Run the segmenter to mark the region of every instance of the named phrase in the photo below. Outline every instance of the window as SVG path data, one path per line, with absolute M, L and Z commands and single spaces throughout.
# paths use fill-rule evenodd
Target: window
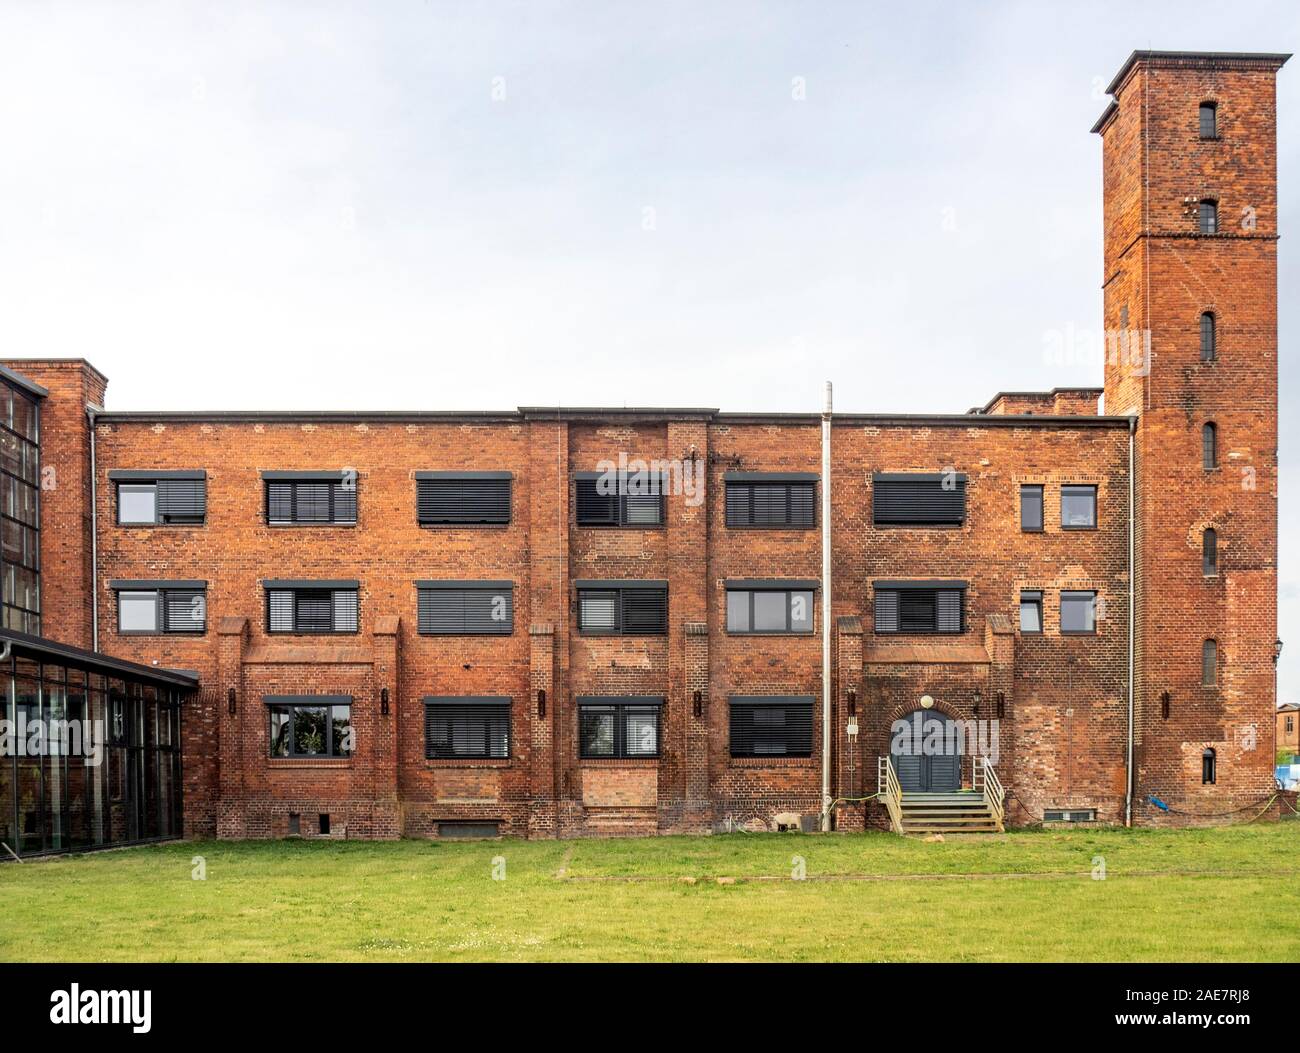
M 348 757 L 352 755 L 353 735 L 350 718 L 352 697 L 347 695 L 295 696 L 273 695 L 264 697 L 270 720 L 270 756 L 282 758 L 297 757 Z
M 1285 731 L 1288 735 L 1294 732 L 1295 728 L 1294 720 L 1294 716 L 1287 715 L 1285 718 Z
M 358 581 L 291 581 L 269 580 L 264 583 L 267 599 L 267 630 L 271 633 L 315 634 L 354 633 L 358 632 Z
M 813 698 L 809 696 L 733 696 L 730 700 L 730 754 L 734 757 L 810 757 L 812 753 L 813 721 Z
M 1202 659 L 1202 685 L 1206 687 L 1214 687 L 1217 683 L 1217 641 L 1213 639 L 1208 639 L 1203 642 Z
M 40 410 L 35 392 L 20 388 L 7 376 L 0 380 L 0 544 L 0 623 L 6 628 L 39 635 L 41 631 L 40 602 L 40 454 L 38 439 Z
M 1217 139 L 1217 105 L 1212 102 L 1206 102 L 1199 105 L 1199 134 L 1201 139 Z
M 873 521 L 876 526 L 914 526 L 935 527 L 964 525 L 966 517 L 966 475 L 946 472 L 937 474 L 874 474 L 872 483 Z
M 956 634 L 964 631 L 964 582 L 904 582 L 876 582 L 874 589 L 874 629 L 877 634 Z
M 1217 539 L 1217 531 L 1213 528 L 1207 528 L 1203 534 L 1203 576 L 1215 576 L 1218 572 Z
M 1021 485 L 1020 490 L 1020 518 L 1022 531 L 1033 532 L 1041 532 L 1044 527 L 1044 489 L 1042 485 Z
M 1096 633 L 1096 619 L 1097 595 L 1095 591 L 1062 591 L 1060 598 L 1060 617 L 1062 634 L 1086 635 Z
M 730 472 L 725 474 L 725 518 L 727 527 L 810 528 L 816 526 L 816 475 L 808 473 L 750 473 Z
M 115 580 L 109 583 L 117 598 L 119 634 L 203 634 L 206 630 L 206 581 L 171 581 Z
M 662 476 L 645 473 L 611 473 L 580 473 L 575 477 L 576 521 L 581 526 L 654 527 L 664 525 L 664 490 Z
M 1205 362 L 1211 362 L 1215 360 L 1217 355 L 1216 338 L 1216 318 L 1212 312 L 1206 311 L 1200 317 L 1200 361 Z
M 623 759 L 654 758 L 659 756 L 659 714 L 663 701 L 661 697 L 640 696 L 626 697 L 589 697 L 577 698 L 579 713 L 579 754 L 583 759 Z
M 513 581 L 450 581 L 417 581 L 417 632 L 426 635 L 507 635 L 513 632 Z
M 1203 467 L 1208 470 L 1217 468 L 1217 430 L 1214 423 L 1206 423 L 1202 429 Z
M 417 521 L 421 526 L 450 525 L 508 524 L 511 520 L 512 477 L 510 472 L 417 472 Z
M 284 472 L 264 472 L 267 522 L 272 525 L 355 525 L 357 518 L 357 488 L 355 471 L 322 473 Z
M 428 696 L 423 699 L 425 706 L 425 759 L 508 759 L 510 755 L 510 736 L 511 698 L 499 696 Z
M 1048 809 L 1044 810 L 1044 822 L 1092 822 L 1096 820 L 1096 809 Z
M 1202 200 L 1199 205 L 1198 216 L 1198 229 L 1201 234 L 1218 234 L 1217 202 L 1210 200 Z
M 1217 755 L 1215 749 L 1211 748 L 1206 748 L 1202 754 L 1202 784 L 1215 784 L 1217 781 Z
M 592 635 L 665 635 L 667 631 L 667 582 L 577 581 L 579 629 L 582 633 Z
M 732 633 L 808 634 L 813 632 L 815 581 L 792 582 L 739 580 L 727 583 L 727 632 Z
M 1022 591 L 1020 595 L 1019 608 L 1019 618 L 1020 630 L 1022 634 L 1041 634 L 1043 630 L 1042 605 L 1042 591 Z
M 1097 524 L 1097 487 L 1093 485 L 1066 485 L 1061 487 L 1061 524 L 1063 529 L 1086 529 L 1095 528 Z
M 117 524 L 131 526 L 154 525 L 202 525 L 206 514 L 206 473 L 202 471 L 147 472 L 139 471 L 111 471 L 108 478 L 117 485 Z

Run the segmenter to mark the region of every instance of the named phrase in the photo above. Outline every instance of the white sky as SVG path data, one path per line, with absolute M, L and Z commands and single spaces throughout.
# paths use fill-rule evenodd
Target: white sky
M 1000 390 L 1100 384 L 1100 367 L 1084 352 L 1061 365 L 1045 349 L 1101 328 L 1100 140 L 1087 132 L 1106 104 L 1102 89 L 1133 48 L 1284 51 L 1300 48 L 1300 7 L 1291 2 L 1092 4 L 656 3 L 41 3 L 0 0 L 0 354 L 87 357 L 110 377 L 109 408 L 489 409 L 544 404 L 717 406 L 727 410 L 817 410 L 821 381 L 832 378 L 841 410 L 962 412 Z M 1300 479 L 1294 468 L 1298 260 L 1281 242 L 1282 486 L 1282 698 L 1300 698 L 1300 581 L 1295 568 Z M 1300 226 L 1300 68 L 1279 75 L 1281 223 L 1284 236 Z

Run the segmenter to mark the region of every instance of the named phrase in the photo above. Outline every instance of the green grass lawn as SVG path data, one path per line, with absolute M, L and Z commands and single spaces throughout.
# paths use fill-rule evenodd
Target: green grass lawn
M 13 961 L 592 960 L 1083 960 L 1300 961 L 1300 821 L 1245 827 L 1180 831 L 1039 831 L 929 843 L 882 833 L 830 836 L 778 834 L 556 842 L 187 842 L 0 866 L 0 959 Z M 195 855 L 206 859 L 206 881 L 191 878 Z M 791 880 L 795 855 L 805 859 L 806 881 Z M 494 859 L 504 859 L 504 880 L 493 879 Z M 1104 859 L 1105 880 L 1093 878 Z

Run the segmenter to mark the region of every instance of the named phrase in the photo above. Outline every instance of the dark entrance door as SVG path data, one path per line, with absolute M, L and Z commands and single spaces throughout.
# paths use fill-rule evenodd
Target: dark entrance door
M 891 736 L 891 754 L 903 793 L 936 793 L 953 792 L 961 789 L 962 741 L 953 720 L 945 714 L 928 710 L 916 710 L 902 718 L 906 723 L 906 729 L 896 727 Z

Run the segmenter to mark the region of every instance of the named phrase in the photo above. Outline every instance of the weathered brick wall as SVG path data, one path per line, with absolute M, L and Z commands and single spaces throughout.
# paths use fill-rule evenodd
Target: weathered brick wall
M 1272 790 L 1273 646 L 1276 636 L 1277 411 L 1275 61 L 1140 61 L 1118 91 L 1118 112 L 1103 131 L 1107 209 L 1105 313 L 1108 328 L 1128 324 L 1149 331 L 1150 361 L 1107 363 L 1107 409 L 1137 413 L 1139 567 L 1137 713 L 1139 822 L 1185 822 L 1225 818 L 1232 809 L 1246 809 Z M 1218 200 L 1220 234 L 1199 235 L 1194 204 L 1203 199 Z M 1216 317 L 1217 355 L 1213 362 L 1200 361 L 1200 317 L 1207 310 Z M 1202 573 L 1202 534 L 1208 526 L 1219 533 L 1219 571 L 1210 577 Z M 1201 653 L 1206 638 L 1218 641 L 1219 673 L 1212 685 L 1202 684 Z M 1202 426 L 1209 421 L 1218 427 L 1218 468 L 1202 467 Z M 1200 139 L 1197 114 L 1201 102 L 1217 102 L 1218 139 Z M 1210 747 L 1218 753 L 1217 783 L 1202 785 L 1201 754 Z M 1153 795 L 1176 809 L 1171 815 L 1148 803 Z

